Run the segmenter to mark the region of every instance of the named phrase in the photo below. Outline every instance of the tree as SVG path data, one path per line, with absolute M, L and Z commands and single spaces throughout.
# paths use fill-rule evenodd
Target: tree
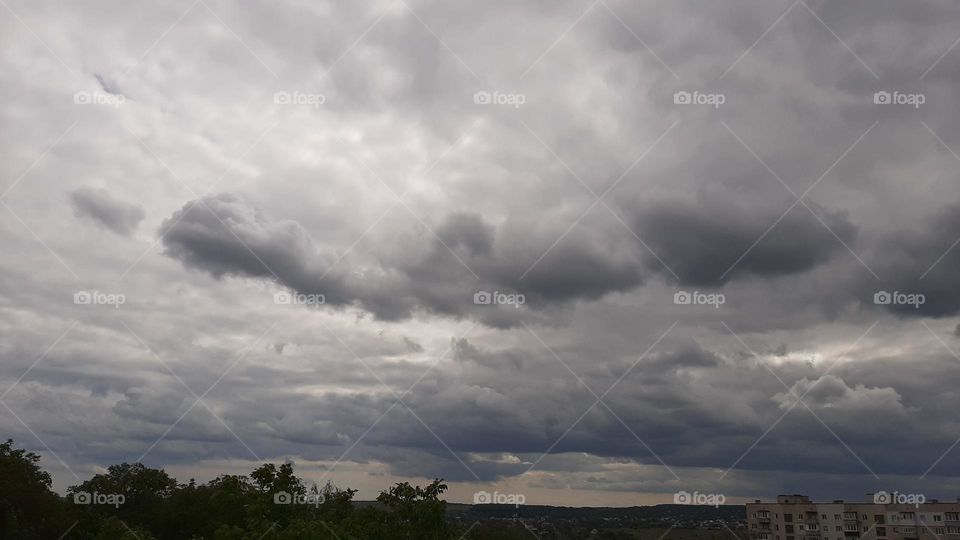
M 413 486 L 406 482 L 399 483 L 379 495 L 376 500 L 386 506 L 387 510 L 386 520 L 393 532 L 397 534 L 396 538 L 431 540 L 445 538 L 447 529 L 444 519 L 447 503 L 438 498 L 449 487 L 442 483 L 442 479 L 436 479 L 425 488 Z
M 106 471 L 68 489 L 68 498 L 60 497 L 51 490 L 51 476 L 39 467 L 40 455 L 13 447 L 12 440 L 0 445 L 0 540 L 15 540 L 68 538 L 74 540 L 181 540 L 342 540 L 364 538 L 391 538 L 411 540 L 438 540 L 448 538 L 450 532 L 445 524 L 445 502 L 438 497 L 448 488 L 439 479 L 425 487 L 400 483 L 379 494 L 376 505 L 354 503 L 355 490 L 338 488 L 331 483 L 307 489 L 303 481 L 295 475 L 292 464 L 263 464 L 247 475 L 222 475 L 204 484 L 179 484 L 162 469 L 152 469 L 139 463 L 112 465 Z M 290 497 L 275 498 L 282 492 Z
M 130 527 L 124 522 L 118 518 L 114 517 L 109 517 L 102 522 L 94 540 L 156 540 L 154 536 L 148 531 L 139 527 Z
M 132 523 L 152 529 L 160 528 L 161 521 L 158 511 L 164 501 L 169 500 L 177 486 L 177 482 L 161 469 L 152 469 L 140 463 L 123 463 L 109 466 L 106 474 L 98 474 L 79 485 L 68 488 L 68 495 L 73 498 L 81 496 L 98 497 L 107 497 L 113 504 L 95 504 L 85 507 L 91 512 L 103 515 L 109 514 L 119 517 L 126 523 Z
M 0 444 L 0 514 L 0 538 L 13 540 L 39 538 L 57 538 L 67 530 L 72 523 L 60 498 L 51 490 L 52 480 L 50 474 L 42 470 L 38 464 L 41 458 L 38 454 L 13 447 L 13 440 L 8 439 L 5 443 Z
M 292 463 L 285 463 L 278 468 L 275 464 L 264 464 L 253 471 L 250 476 L 254 483 L 261 491 L 272 494 L 280 492 L 301 495 L 305 494 L 306 490 L 302 482 L 294 475 Z

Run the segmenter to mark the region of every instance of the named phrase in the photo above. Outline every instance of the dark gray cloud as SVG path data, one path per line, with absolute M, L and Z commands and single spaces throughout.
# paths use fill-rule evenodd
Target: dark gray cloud
M 108 190 L 85 187 L 74 191 L 70 195 L 75 215 L 82 218 L 87 219 L 120 235 L 127 236 L 134 232 L 145 216 L 144 210 L 139 206 L 117 199 Z
M 956 182 L 960 49 L 953 49 L 959 6 L 945 0 L 912 4 L 890 0 L 800 3 L 615 1 L 494 2 L 318 3 L 295 10 L 268 4 L 217 2 L 179 19 L 187 5 L 117 6 L 107 15 L 76 2 L 55 11 L 25 2 L 10 6 L 58 55 L 51 55 L 23 28 L 1 36 L 0 115 L 8 135 L 0 139 L 4 186 L 0 244 L 10 256 L 0 271 L 0 391 L 30 430 L 0 407 L 0 429 L 44 454 L 60 486 L 73 480 L 32 433 L 83 475 L 113 462 L 134 460 L 155 443 L 145 460 L 204 474 L 230 463 L 241 469 L 259 458 L 310 461 L 323 470 L 353 448 L 336 468 L 346 486 L 371 474 L 442 475 L 467 494 L 478 476 L 557 494 L 554 502 L 623 504 L 635 492 L 667 493 L 706 486 L 724 493 L 763 496 L 787 489 L 830 498 L 906 486 L 925 493 L 956 490 L 957 391 L 956 330 L 960 183 Z M 724 293 L 719 308 L 672 303 L 678 288 Z M 76 216 L 123 236 L 105 245 L 100 232 L 64 215 L 49 194 L 68 193 Z M 679 90 L 724 93 L 720 108 L 673 104 Z M 78 289 L 127 295 L 121 308 L 71 302 Z M 924 94 L 922 107 L 873 103 L 877 91 Z M 878 291 L 925 294 L 924 305 L 873 304 Z M 273 302 L 275 293 L 324 294 L 321 309 Z M 324 94 L 322 106 L 273 103 L 275 92 Z M 479 292 L 525 295 L 521 307 L 473 303 Z M 524 95 L 523 106 L 474 103 L 476 92 Z M 195 401 L 180 381 L 207 397 L 170 429 Z M 144 220 L 163 240 L 133 234 Z M 132 97 L 116 107 L 100 103 L 121 92 Z M 73 103 L 71 92 L 87 92 L 91 103 Z M 317 20 L 337 21 L 317 35 Z M 583 414 L 606 389 L 604 403 Z M 550 449 L 531 474 L 521 474 Z
M 812 205 L 826 224 L 822 224 L 804 206 L 798 205 L 788 212 L 790 202 L 785 203 L 782 210 L 773 208 L 759 209 L 719 202 L 694 204 L 663 200 L 637 212 L 635 223 L 653 250 L 680 278 L 681 283 L 705 286 L 718 286 L 735 277 L 747 274 L 763 277 L 778 276 L 805 272 L 844 251 L 842 242 L 851 244 L 857 229 L 842 212 L 828 213 Z M 649 262 L 652 268 L 662 268 L 657 260 Z
M 876 306 L 905 317 L 947 317 L 960 313 L 960 254 L 957 248 L 957 241 L 960 236 L 960 205 L 950 204 L 939 210 L 914 230 L 899 231 L 883 239 L 875 248 L 870 260 L 881 280 L 862 279 L 858 287 L 867 302 L 872 302 L 872 294 L 881 291 L 906 295 L 923 295 L 923 301 L 910 303 L 898 302 L 895 297 L 888 303 Z
M 350 273 L 332 252 L 323 252 L 300 224 L 289 220 L 273 220 L 235 195 L 223 194 L 189 202 L 165 221 L 160 229 L 167 255 L 182 262 L 185 266 L 205 271 L 217 277 L 229 275 L 272 279 L 300 294 L 322 294 L 329 306 L 356 306 L 388 321 L 407 318 L 417 311 L 462 317 L 470 314 L 493 326 L 511 326 L 528 316 L 528 308 L 549 309 L 550 305 L 581 299 L 597 299 L 610 292 L 628 290 L 641 283 L 639 265 L 629 256 L 618 256 L 583 240 L 551 248 L 545 241 L 533 244 L 546 255 L 534 266 L 536 251 L 519 254 L 520 247 L 507 240 L 514 231 L 500 231 L 503 239 L 498 243 L 494 230 L 475 214 L 454 213 L 437 227 L 436 238 L 426 240 L 426 246 L 411 246 L 410 253 L 423 253 L 412 257 L 405 253 L 402 259 L 380 259 L 377 267 Z M 478 305 L 473 295 L 480 291 L 525 295 L 522 304 Z M 524 276 L 525 265 L 533 268 Z
M 662 367 L 665 369 L 681 369 L 693 367 L 714 367 L 720 365 L 724 360 L 714 353 L 703 348 L 692 339 L 686 343 L 678 344 L 677 349 L 664 353 L 659 353 L 651 355 L 649 359 L 645 360 L 645 365 L 654 365 Z

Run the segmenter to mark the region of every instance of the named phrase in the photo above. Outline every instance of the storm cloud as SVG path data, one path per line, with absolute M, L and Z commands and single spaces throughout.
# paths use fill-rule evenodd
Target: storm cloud
M 748 274 L 761 277 L 799 274 L 827 261 L 843 251 L 843 243 L 852 243 L 857 228 L 841 213 L 825 214 L 823 225 L 805 207 L 784 205 L 784 210 L 759 209 L 742 206 L 725 206 L 706 203 L 692 205 L 665 200 L 640 211 L 636 219 L 637 229 L 645 233 L 652 248 L 678 275 L 684 284 L 717 286 L 739 275 Z M 655 260 L 650 267 L 660 268 Z
M 75 214 L 79 217 L 87 219 L 117 234 L 124 236 L 131 234 L 145 217 L 143 209 L 138 206 L 116 199 L 105 189 L 81 188 L 70 194 Z
M 163 222 L 159 232 L 169 256 L 182 262 L 186 267 L 203 270 L 217 277 L 229 275 L 270 279 L 303 295 L 322 295 L 329 306 L 355 306 L 387 321 L 412 317 L 416 311 L 461 317 L 473 313 L 484 322 L 496 326 L 511 326 L 523 320 L 519 310 L 531 307 L 540 309 L 581 298 L 597 299 L 609 292 L 628 290 L 641 282 L 639 265 L 629 257 L 617 256 L 587 242 L 571 243 L 543 255 L 544 265 L 535 264 L 527 274 L 523 266 L 535 253 L 521 254 L 516 246 L 501 247 L 496 232 L 476 214 L 450 214 L 438 225 L 435 237 L 405 249 L 403 257 L 376 260 L 376 265 L 354 273 L 333 251 L 323 252 L 300 224 L 289 220 L 273 220 L 235 195 L 223 194 L 189 202 Z M 518 305 L 477 305 L 473 294 L 480 291 L 524 296 Z
M 325 2 L 297 5 L 212 1 L 90 7 L 84 3 L 8 2 L 17 17 L 0 36 L 0 119 L 10 135 L 0 138 L 0 247 L 0 402 L 0 430 L 42 456 L 60 490 L 114 462 L 139 460 L 198 480 L 288 458 L 311 480 L 359 487 L 365 499 L 389 482 L 446 477 L 452 501 L 470 501 L 473 491 L 506 487 L 527 493 L 527 502 L 571 505 L 670 502 L 676 490 L 724 492 L 730 500 L 798 492 L 829 500 L 896 488 L 951 498 L 960 487 L 958 362 L 960 315 L 959 49 L 955 46 L 960 5 L 949 1 L 643 2 Z

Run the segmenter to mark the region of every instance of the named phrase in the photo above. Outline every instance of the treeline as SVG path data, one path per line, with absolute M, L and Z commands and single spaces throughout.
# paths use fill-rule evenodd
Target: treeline
M 723 505 L 717 506 L 670 504 L 662 504 L 650 506 L 618 507 L 576 507 L 529 505 L 518 506 L 501 504 L 463 505 L 452 503 L 448 510 L 451 514 L 459 511 L 470 518 L 497 518 L 501 519 L 509 517 L 560 519 L 591 519 L 595 520 L 616 519 L 645 524 L 650 527 L 668 526 L 673 523 L 715 520 L 727 523 L 731 528 L 735 528 L 746 519 L 746 511 L 744 505 Z
M 247 475 L 222 475 L 206 483 L 180 483 L 161 469 L 152 469 L 139 463 L 112 465 L 106 472 L 70 488 L 65 498 L 52 491 L 52 477 L 39 466 L 40 455 L 14 447 L 12 439 L 0 445 L 0 540 L 325 540 L 382 539 L 438 540 L 458 537 L 463 531 L 452 530 L 445 522 L 446 503 L 439 496 L 448 488 L 439 478 L 424 488 L 401 482 L 380 493 L 375 504 L 353 504 L 355 490 L 339 488 L 328 482 L 323 488 L 308 487 L 294 473 L 292 464 L 264 464 Z

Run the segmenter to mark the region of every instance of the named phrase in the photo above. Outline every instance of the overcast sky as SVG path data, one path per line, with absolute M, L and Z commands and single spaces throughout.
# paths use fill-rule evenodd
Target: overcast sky
M 61 490 L 117 462 L 139 460 L 185 479 L 248 472 L 260 462 L 292 460 L 305 478 L 358 488 L 369 499 L 391 482 L 446 478 L 452 501 L 470 501 L 477 490 L 524 494 L 529 504 L 620 505 L 672 502 L 675 492 L 722 493 L 731 501 L 802 492 L 827 500 L 887 489 L 951 499 L 960 493 L 960 271 L 960 5 L 954 2 L 879 0 L 747 2 L 738 0 L 455 2 L 404 0 L 353 2 L 187 0 L 155 3 L 2 0 L 0 15 L 0 435 L 38 452 Z

